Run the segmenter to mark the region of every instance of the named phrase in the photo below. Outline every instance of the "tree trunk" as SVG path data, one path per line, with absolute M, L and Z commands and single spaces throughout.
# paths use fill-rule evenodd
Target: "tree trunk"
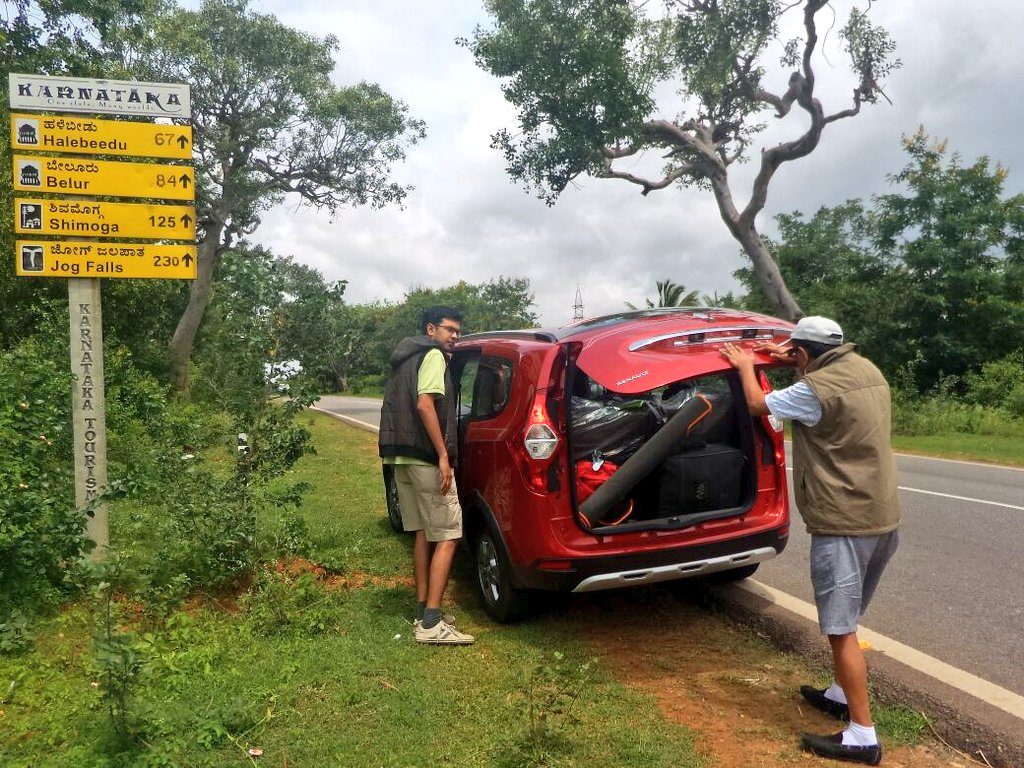
M 740 243 L 751 262 L 764 296 L 771 306 L 774 314 L 793 323 L 804 316 L 804 312 L 789 291 L 778 267 L 762 237 L 753 225 L 753 221 L 745 222 L 733 202 L 727 176 L 724 171 L 710 176 L 711 185 L 722 218 L 734 238 Z
M 778 266 L 759 233 L 752 228 L 737 237 L 753 265 L 754 270 L 763 293 L 776 315 L 791 322 L 799 320 L 805 313 L 787 288 Z
M 188 393 L 189 386 L 189 363 L 195 339 L 202 319 L 209 302 L 215 268 L 219 259 L 218 252 L 223 225 L 216 225 L 207 230 L 206 237 L 197 249 L 197 277 L 191 285 L 188 304 L 180 319 L 169 345 L 171 380 L 173 388 L 180 394 Z

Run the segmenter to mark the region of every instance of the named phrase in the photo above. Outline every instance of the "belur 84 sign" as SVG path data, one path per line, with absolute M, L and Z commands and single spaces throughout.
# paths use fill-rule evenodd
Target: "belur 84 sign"
M 13 159 L 14 169 L 14 186 L 15 190 L 74 195 L 98 195 L 122 197 L 158 198 L 178 200 L 194 200 L 194 173 L 191 167 L 148 163 L 104 161 L 81 158 L 43 157 L 17 154 Z

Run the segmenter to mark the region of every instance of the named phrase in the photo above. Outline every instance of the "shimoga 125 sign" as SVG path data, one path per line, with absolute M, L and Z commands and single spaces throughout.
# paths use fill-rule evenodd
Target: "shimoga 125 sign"
M 78 237 L 107 237 L 194 241 L 196 230 L 195 208 L 189 205 L 139 204 L 94 201 L 29 198 L 16 198 L 14 222 L 16 233 L 30 236 L 51 235 Z

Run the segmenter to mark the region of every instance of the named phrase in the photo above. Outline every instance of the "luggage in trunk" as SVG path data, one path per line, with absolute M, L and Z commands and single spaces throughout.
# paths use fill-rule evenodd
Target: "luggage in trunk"
M 692 448 L 668 457 L 661 466 L 659 481 L 658 517 L 669 517 L 713 510 L 729 509 L 739 506 L 742 500 L 743 474 L 745 464 L 743 453 L 733 446 L 722 444 L 710 444 L 702 447 Z

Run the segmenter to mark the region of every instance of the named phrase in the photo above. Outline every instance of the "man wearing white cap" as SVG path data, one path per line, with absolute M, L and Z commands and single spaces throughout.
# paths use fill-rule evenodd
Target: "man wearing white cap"
M 865 612 L 882 574 L 898 543 L 899 509 L 896 471 L 890 443 L 891 400 L 888 384 L 876 366 L 858 354 L 856 344 L 845 343 L 841 327 L 831 319 L 816 316 L 802 318 L 791 332 L 790 347 L 772 344 L 755 345 L 752 351 L 728 343 L 720 351 L 739 373 L 748 407 L 753 416 L 770 415 L 793 422 L 794 490 L 798 508 L 811 536 L 811 575 L 821 631 L 829 638 L 836 680 L 825 691 L 803 685 L 800 693 L 815 707 L 850 724 L 844 731 L 830 736 L 803 734 L 802 747 L 822 756 L 878 765 L 883 751 L 873 728 L 868 699 L 866 664 L 856 634 L 859 617 Z M 756 351 L 795 365 L 801 379 L 786 389 L 764 394 L 755 371 Z

